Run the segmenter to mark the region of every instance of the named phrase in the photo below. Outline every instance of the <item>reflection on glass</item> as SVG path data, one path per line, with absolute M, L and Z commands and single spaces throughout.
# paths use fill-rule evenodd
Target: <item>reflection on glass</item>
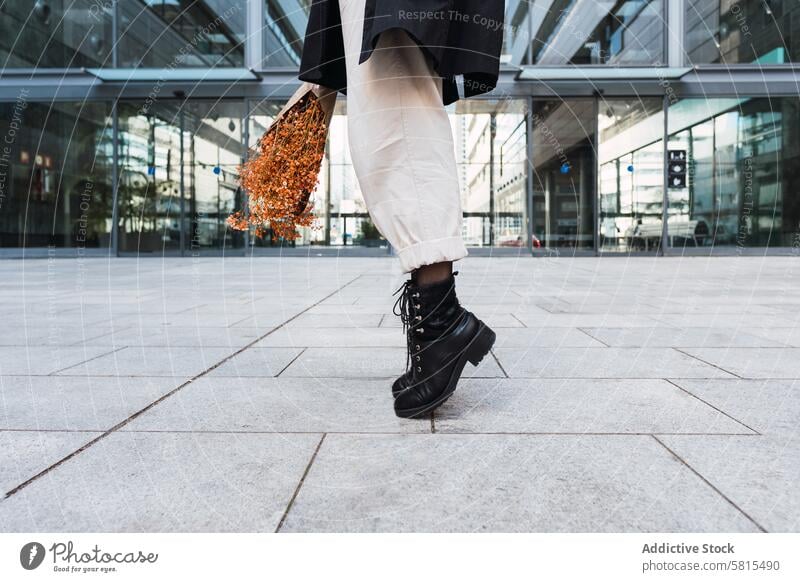
M 669 189 L 669 235 L 673 244 L 680 247 L 709 246 L 763 247 L 796 246 L 800 240 L 800 207 L 797 195 L 800 184 L 800 100 L 795 97 L 765 99 L 688 99 L 680 101 L 669 109 L 669 150 L 686 150 L 688 158 L 688 177 L 685 186 Z
M 662 240 L 664 163 L 663 158 L 663 112 L 661 99 L 641 99 L 637 100 L 600 100 L 598 116 L 598 162 L 600 170 L 599 215 L 598 231 L 601 251 L 653 251 L 659 248 Z
M 524 100 L 491 101 L 459 101 L 450 116 L 462 194 L 464 217 L 463 233 L 468 246 L 486 246 L 527 247 L 525 202 L 527 145 Z M 370 219 L 353 167 L 349 151 L 345 100 L 340 100 L 332 116 L 326 153 L 321 170 L 319 184 L 312 196 L 317 218 L 315 228 L 301 229 L 299 238 L 292 245 L 387 246 Z M 253 105 L 249 119 L 249 143 L 252 150 L 279 110 L 280 103 L 266 101 Z M 281 246 L 287 242 L 251 237 L 253 246 Z
M 123 252 L 155 252 L 180 249 L 181 146 L 180 107 L 178 103 L 167 105 L 123 103 L 119 105 L 119 194 L 119 250 Z
M 228 249 L 241 247 L 243 241 L 242 232 L 229 229 L 225 221 L 229 215 L 241 205 L 238 182 L 238 169 L 242 159 L 244 104 L 240 102 L 217 102 L 190 102 L 184 108 L 184 187 L 185 205 L 184 228 L 187 252 L 196 252 L 203 249 Z
M 456 152 L 456 158 L 461 184 L 462 208 L 464 214 L 463 235 L 467 246 L 490 246 L 527 247 L 525 202 L 527 142 L 524 101 L 492 101 L 459 101 L 455 107 L 455 114 L 451 116 Z
M 180 2 L 173 0 L 150 0 L 146 2 L 123 1 L 117 3 L 119 36 L 118 47 L 119 67 L 240 67 L 244 65 L 244 39 L 246 35 L 247 0 L 207 0 L 200 2 Z
M 533 63 L 541 65 L 611 65 L 658 64 L 663 61 L 664 28 L 665 24 L 663 0 L 546 0 L 534 2 L 532 12 L 534 34 L 532 47 Z
M 39 247 L 108 248 L 110 240 L 113 192 L 112 185 L 112 130 L 109 104 L 101 102 L 83 103 L 31 103 L 19 101 L 0 104 L 0 135 L 5 136 L 0 152 L 0 247 Z
M 800 39 L 796 33 L 798 20 L 800 16 L 800 3 L 796 0 L 772 0 L 741 2 L 726 0 L 687 0 L 685 42 L 688 64 L 721 63 L 757 63 L 766 65 L 797 62 L 800 51 Z
M 264 45 L 264 66 L 275 67 L 299 67 L 311 0 L 264 0 L 265 8 L 264 12 L 265 20 L 263 29 Z
M 0 60 L 4 68 L 25 67 L 47 68 L 94 67 L 110 64 L 110 57 L 112 30 L 111 3 L 94 0 L 42 0 L 36 1 L 12 1 L 0 2 Z
M 534 247 L 590 249 L 594 247 L 593 213 L 595 193 L 594 164 L 594 101 L 587 99 L 534 101 L 533 120 L 533 223 Z
M 328 136 L 328 142 L 320 173 L 318 185 L 311 197 L 317 218 L 313 227 L 299 229 L 300 237 L 294 241 L 272 241 L 269 235 L 261 239 L 251 237 L 252 244 L 257 247 L 290 245 L 375 246 L 386 246 L 386 242 L 379 234 L 370 219 L 353 168 L 349 149 L 345 100 L 340 100 L 336 105 L 331 121 Z M 250 130 L 251 155 L 259 139 L 270 125 L 283 103 L 264 101 L 253 106 L 249 120 Z

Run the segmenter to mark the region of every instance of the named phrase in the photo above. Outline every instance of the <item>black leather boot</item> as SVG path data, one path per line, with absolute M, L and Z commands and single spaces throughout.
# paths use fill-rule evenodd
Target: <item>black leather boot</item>
M 407 372 L 396 380 L 392 388 L 395 412 L 399 417 L 410 418 L 426 415 L 445 402 L 453 394 L 467 360 L 477 366 L 494 344 L 495 334 L 491 329 L 460 305 L 455 292 L 455 278 L 456 272 L 445 281 L 429 285 L 418 285 L 414 277 L 404 283 L 396 305 L 395 313 L 400 316 L 407 334 Z

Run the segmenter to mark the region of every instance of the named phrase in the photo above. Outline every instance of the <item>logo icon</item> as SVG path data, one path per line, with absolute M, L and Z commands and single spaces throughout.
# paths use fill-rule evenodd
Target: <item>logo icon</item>
M 29 542 L 23 546 L 20 552 L 20 562 L 23 568 L 27 570 L 34 570 L 43 562 L 45 555 L 45 549 L 43 545 L 37 542 Z

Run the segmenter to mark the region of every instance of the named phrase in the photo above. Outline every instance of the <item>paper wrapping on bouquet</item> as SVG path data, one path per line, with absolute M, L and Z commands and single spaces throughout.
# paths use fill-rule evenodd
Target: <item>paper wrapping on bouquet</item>
M 304 83 L 287 102 L 240 167 L 240 183 L 248 198 L 247 212 L 239 211 L 228 217 L 228 223 L 233 229 L 244 230 L 254 226 L 256 236 L 262 237 L 270 230 L 273 239 L 281 238 L 293 240 L 299 236 L 297 228 L 313 224 L 313 205 L 310 201 L 311 194 L 316 187 L 324 153 L 328 129 L 336 99 L 336 91 L 312 83 Z

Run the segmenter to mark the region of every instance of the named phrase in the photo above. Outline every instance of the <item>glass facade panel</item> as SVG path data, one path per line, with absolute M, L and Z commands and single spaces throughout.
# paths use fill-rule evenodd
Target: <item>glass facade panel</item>
M 664 61 L 664 4 L 662 0 L 556 0 L 534 3 L 532 13 L 534 31 L 532 49 L 533 64 L 556 66 L 561 65 L 618 65 L 659 64 Z
M 685 99 L 672 106 L 669 113 L 670 149 L 687 153 L 687 179 L 684 185 L 669 189 L 669 227 L 671 243 L 677 247 L 712 246 L 758 247 L 789 247 L 797 244 L 800 226 L 800 101 L 796 96 L 783 98 Z
M 20 97 L 16 102 L 0 103 L 0 247 L 27 247 L 109 248 L 113 201 L 112 177 L 113 173 L 112 130 L 109 104 L 104 102 L 84 103 L 77 102 L 35 103 Z
M 686 0 L 685 48 L 688 64 L 722 63 L 731 64 L 756 62 L 765 65 L 800 62 L 800 35 L 797 28 L 800 17 L 800 3 L 796 0 Z
M 263 65 L 270 67 L 299 67 L 303 43 L 311 0 L 264 0 L 264 12 L 265 20 L 263 28 L 264 58 Z
M 593 217 L 595 193 L 595 134 L 594 99 L 574 99 L 570 100 L 534 100 L 533 117 L 533 206 L 532 215 L 534 247 L 557 248 L 590 249 L 594 247 Z
M 18 0 L 0 3 L 0 62 L 3 68 L 41 68 L 96 67 L 111 63 L 110 52 L 112 45 L 112 26 L 111 3 L 94 0 L 50 0 L 46 1 Z
M 228 102 L 196 102 L 190 102 L 183 108 L 184 146 L 184 233 L 189 233 L 185 249 L 195 252 L 205 249 L 218 250 L 240 248 L 243 243 L 242 232 L 228 228 L 225 221 L 230 214 L 241 207 L 242 199 L 238 172 L 243 153 L 243 137 L 244 103 L 240 101 Z
M 201 2 L 180 2 L 176 0 L 148 0 L 144 2 L 123 1 L 116 3 L 118 23 L 118 66 L 125 67 L 244 67 L 244 40 L 246 36 L 247 0 L 205 0 Z
M 527 144 L 525 106 L 523 100 L 462 101 L 452 108 L 450 118 L 453 131 L 465 219 L 463 233 L 468 246 L 483 246 L 526 247 L 526 210 Z M 321 171 L 319 185 L 312 195 L 318 218 L 315 228 L 303 229 L 295 245 L 319 245 L 380 247 L 387 245 L 370 219 L 351 161 L 347 133 L 346 102 L 340 99 L 332 118 L 326 154 Z M 265 101 L 253 107 L 249 120 L 250 143 L 254 146 L 280 108 L 279 104 Z M 279 244 L 266 238 L 253 240 L 254 246 L 271 246 Z
M 179 251 L 181 247 L 181 148 L 180 103 L 161 105 L 130 103 L 120 103 L 119 108 L 119 136 L 118 140 L 119 156 L 119 251 L 145 253 L 150 252 Z
M 521 100 L 460 101 L 456 104 L 451 119 L 456 150 L 456 158 L 461 184 L 462 208 L 464 215 L 463 235 L 467 246 L 526 247 L 526 219 L 527 135 L 525 102 Z
M 655 251 L 661 246 L 663 218 L 664 168 L 663 136 L 664 124 L 662 99 L 600 100 L 598 104 L 598 162 L 600 175 L 599 186 L 599 217 L 598 230 L 600 250 L 606 252 Z

